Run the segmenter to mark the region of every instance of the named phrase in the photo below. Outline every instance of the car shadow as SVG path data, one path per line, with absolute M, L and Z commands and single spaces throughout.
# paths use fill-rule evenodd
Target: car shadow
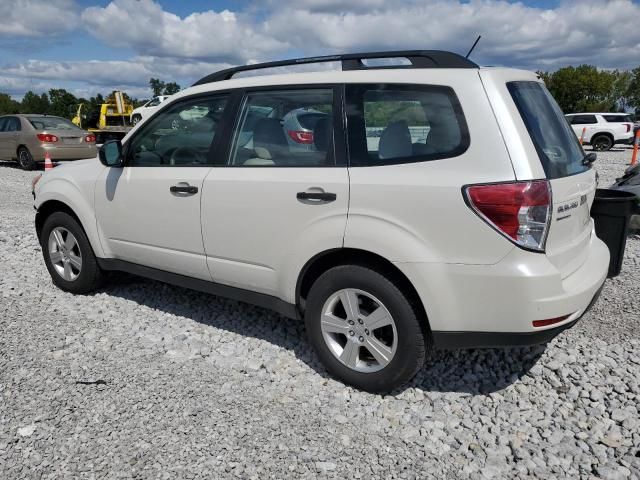
M 0 168 L 8 168 L 12 169 L 21 170 L 21 168 L 18 163 L 14 161 L 0 160 Z
M 186 317 L 205 325 L 242 335 L 257 338 L 291 351 L 302 361 L 324 378 L 332 378 L 322 365 L 308 343 L 303 322 L 283 317 L 274 312 L 247 304 L 119 272 L 112 272 L 108 284 L 101 290 L 106 294 L 128 300 L 170 314 Z M 497 349 L 469 349 L 453 351 L 434 350 L 424 366 L 410 382 L 391 394 L 399 394 L 410 387 L 429 392 L 455 392 L 476 395 L 484 395 L 504 389 L 528 373 L 544 352 L 545 346 Z M 230 322 L 229 316 L 236 316 L 239 309 L 247 313 L 248 320 L 238 319 Z M 207 313 L 212 311 L 217 312 L 214 316 Z

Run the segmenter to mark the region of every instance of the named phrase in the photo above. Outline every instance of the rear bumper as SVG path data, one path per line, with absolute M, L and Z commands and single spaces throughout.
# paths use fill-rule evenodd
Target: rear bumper
M 41 146 L 30 149 L 34 160 L 41 162 L 44 161 L 45 153 L 48 152 L 52 160 L 75 160 L 93 158 L 97 157 L 97 148 L 92 143 L 84 146 L 69 147 L 55 146 Z
M 604 283 L 596 292 L 586 309 L 581 313 L 579 317 L 569 322 L 562 325 L 544 330 L 525 332 L 450 332 L 444 331 L 432 332 L 432 337 L 436 348 L 445 349 L 485 348 L 530 346 L 547 343 L 564 331 L 572 327 L 588 312 L 598 299 L 604 285 Z
M 405 273 L 416 289 L 425 307 L 436 347 L 451 348 L 495 347 L 502 346 L 529 345 L 549 341 L 564 329 L 569 328 L 582 316 L 593 303 L 606 278 L 609 265 L 609 252 L 605 244 L 592 233 L 583 264 L 565 278 L 544 254 L 528 252 L 516 247 L 502 260 L 494 265 L 477 265 L 409 263 L 396 265 Z M 533 327 L 533 321 L 552 319 L 565 316 L 566 320 L 543 327 Z

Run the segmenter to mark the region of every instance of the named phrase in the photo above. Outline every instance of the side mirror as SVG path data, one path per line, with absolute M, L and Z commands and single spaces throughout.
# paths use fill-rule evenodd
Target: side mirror
M 122 150 L 122 145 L 120 140 L 110 140 L 103 144 L 99 151 L 99 158 L 102 164 L 109 167 L 115 167 L 120 168 L 124 166 L 124 158 Z
M 586 166 L 590 166 L 595 162 L 597 158 L 597 154 L 593 152 L 586 154 L 585 156 L 582 163 Z

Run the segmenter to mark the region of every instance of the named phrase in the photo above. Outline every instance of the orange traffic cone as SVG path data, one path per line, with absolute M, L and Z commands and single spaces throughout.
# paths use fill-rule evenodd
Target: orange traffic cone
M 45 152 L 45 160 L 44 167 L 45 171 L 48 170 L 52 169 L 54 166 L 51 159 L 49 152 Z

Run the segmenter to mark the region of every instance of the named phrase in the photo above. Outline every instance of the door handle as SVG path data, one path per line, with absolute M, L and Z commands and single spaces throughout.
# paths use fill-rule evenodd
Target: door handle
M 295 197 L 299 200 L 312 200 L 326 202 L 332 202 L 336 200 L 338 196 L 334 193 L 324 192 L 298 192 Z
M 170 187 L 170 189 L 169 189 L 171 193 L 184 193 L 192 195 L 197 193 L 198 191 L 198 187 L 194 186 L 186 185 L 175 185 Z

